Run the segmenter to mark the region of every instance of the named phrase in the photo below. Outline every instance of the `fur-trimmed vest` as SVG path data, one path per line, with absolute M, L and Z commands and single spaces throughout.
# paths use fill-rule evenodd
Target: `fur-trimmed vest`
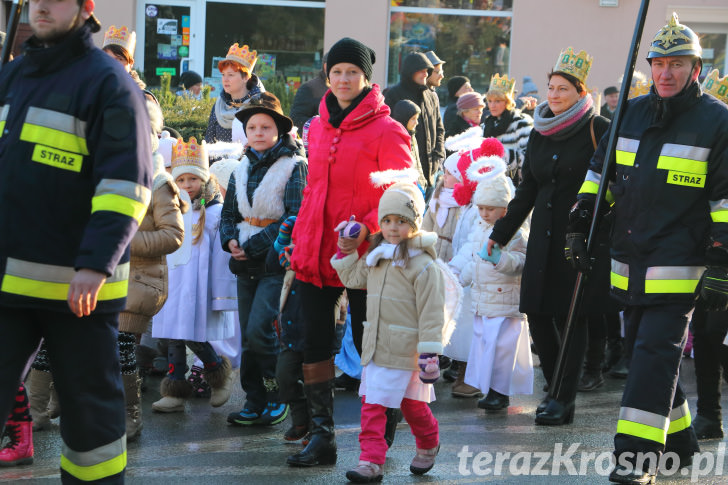
M 248 201 L 247 190 L 250 162 L 246 155 L 234 172 L 238 209 L 243 219 L 237 226 L 239 233 L 238 241 L 241 245 L 255 234 L 261 232 L 264 228 L 249 223 L 245 220 L 252 217 L 260 219 L 279 219 L 285 214 L 284 197 L 285 188 L 297 163 L 304 160 L 301 156 L 281 157 L 271 165 L 260 183 L 254 190 L 252 207 Z

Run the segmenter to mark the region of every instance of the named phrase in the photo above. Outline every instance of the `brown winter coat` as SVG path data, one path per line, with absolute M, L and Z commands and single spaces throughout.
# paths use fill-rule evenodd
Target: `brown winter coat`
M 166 256 L 181 247 L 184 235 L 184 228 L 182 214 L 187 208 L 187 204 L 179 199 L 179 189 L 168 174 L 162 173 L 155 177 L 151 201 L 146 214 L 131 243 L 131 251 L 129 285 L 126 308 L 119 316 L 119 330 L 132 333 L 142 333 L 146 330 L 151 317 L 161 309 L 167 298 L 168 284 L 168 274 L 166 260 Z
M 366 261 L 368 253 L 359 260 L 356 252 L 341 259 L 332 258 L 331 263 L 346 288 L 367 288 L 367 319 L 364 323 L 361 362 L 363 367 L 371 361 L 381 367 L 405 370 L 419 370 L 417 363 L 419 353 L 443 354 L 442 335 L 444 323 L 445 285 L 442 271 L 435 261 L 434 245 L 437 237 L 434 233 L 423 232 L 410 239 L 409 248 L 424 251 L 410 259 L 405 268 L 395 267 L 390 259 L 380 259 L 376 266 L 368 266 Z

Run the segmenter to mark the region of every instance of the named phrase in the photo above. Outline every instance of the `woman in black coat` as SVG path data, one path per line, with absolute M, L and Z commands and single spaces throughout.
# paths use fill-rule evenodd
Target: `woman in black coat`
M 609 122 L 596 114 L 591 97 L 585 87 L 586 72 L 577 72 L 578 77 L 566 72 L 571 66 L 560 68 L 561 56 L 556 68 L 549 75 L 548 101 L 536 107 L 534 127 L 530 134 L 522 170 L 523 178 L 504 218 L 497 222 L 490 237 L 488 252 L 496 242 L 501 247 L 505 246 L 533 209 L 526 260 L 522 278 L 520 310 L 527 314 L 530 331 L 537 349 L 546 380 L 550 385 L 577 274 L 564 259 L 564 247 L 569 211 L 583 182 L 597 142 L 607 130 Z M 536 422 L 540 424 L 569 424 L 573 418 L 574 402 L 586 340 L 586 315 L 581 315 L 575 323 L 577 327 L 565 367 L 563 384 L 554 400 L 544 399 L 537 409 Z M 608 299 L 609 258 L 596 258 L 600 267 L 591 273 L 582 308 L 590 313 L 601 314 L 606 310 L 603 302 Z M 596 252 L 608 252 L 605 244 Z

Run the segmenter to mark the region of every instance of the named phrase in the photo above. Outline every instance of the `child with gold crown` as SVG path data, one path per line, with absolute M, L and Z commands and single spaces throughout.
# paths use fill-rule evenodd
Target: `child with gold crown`
M 232 386 L 231 366 L 227 357 L 220 357 L 208 341 L 225 339 L 233 335 L 235 322 L 233 312 L 237 309 L 235 281 L 227 268 L 227 256 L 222 250 L 218 231 L 222 206 L 222 201 L 216 180 L 209 172 L 205 143 L 199 144 L 193 136 L 186 144 L 181 138 L 172 150 L 172 176 L 180 190 L 187 192 L 192 203 L 192 232 L 186 234 L 182 248 L 168 257 L 169 267 L 169 297 L 163 308 L 153 319 L 153 337 L 170 339 L 168 353 L 169 371 L 161 384 L 161 399 L 152 405 L 153 410 L 159 412 L 179 412 L 184 410 L 184 400 L 192 394 L 192 387 L 186 378 L 186 347 L 193 351 L 204 365 L 204 378 L 211 387 L 210 404 L 214 407 L 222 406 L 230 397 Z

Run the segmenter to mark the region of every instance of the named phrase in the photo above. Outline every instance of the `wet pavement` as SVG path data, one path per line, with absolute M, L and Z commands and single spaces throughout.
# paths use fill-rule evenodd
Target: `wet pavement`
M 384 468 L 384 483 L 434 483 L 561 484 L 608 483 L 609 459 L 624 380 L 606 378 L 606 385 L 596 391 L 578 394 L 575 422 L 568 426 L 546 427 L 534 425 L 534 411 L 542 396 L 543 379 L 538 368 L 534 395 L 513 397 L 509 410 L 490 414 L 476 408 L 476 399 L 451 398 L 448 383 L 441 380 L 436 384 L 437 401 L 432 404 L 432 410 L 439 421 L 442 447 L 435 466 L 428 474 L 418 477 L 409 473 L 409 464 L 414 454 L 414 440 L 406 423 L 402 422 Z M 135 484 L 346 483 L 345 472 L 357 464 L 360 402 L 354 392 L 336 392 L 335 411 L 338 451 L 337 465 L 309 469 L 291 468 L 285 464 L 286 457 L 298 451 L 302 445 L 284 442 L 282 436 L 290 421 L 271 427 L 233 427 L 226 423 L 227 414 L 242 407 L 243 395 L 238 383 L 230 402 L 221 408 L 211 408 L 205 399 L 190 399 L 184 413 L 160 414 L 151 412 L 151 403 L 158 398 L 158 378 L 152 378 L 143 399 L 144 428 L 140 440 L 129 444 L 126 483 Z M 50 430 L 35 433 L 35 463 L 29 466 L 0 469 L 0 481 L 28 484 L 59 483 L 60 436 L 57 418 Z M 723 463 L 726 444 L 719 440 L 701 442 L 703 457 L 692 467 L 677 471 L 671 476 L 658 476 L 658 484 L 681 484 L 692 483 L 710 484 L 728 483 L 728 463 Z M 691 411 L 695 415 L 695 387 L 692 360 L 683 361 L 683 384 L 688 392 Z

